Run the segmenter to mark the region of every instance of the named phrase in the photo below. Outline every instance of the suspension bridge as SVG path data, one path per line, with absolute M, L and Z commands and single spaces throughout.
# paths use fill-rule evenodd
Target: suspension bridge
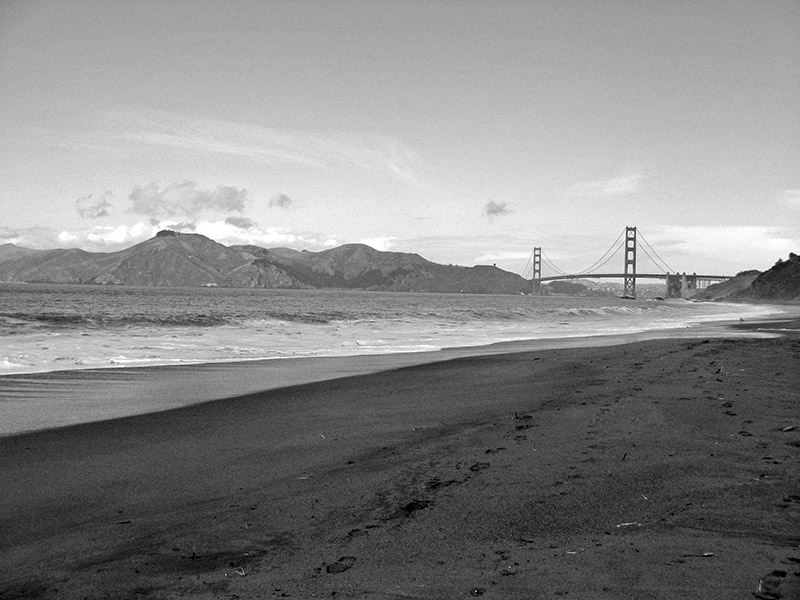
M 688 298 L 709 284 L 730 279 L 729 275 L 704 275 L 679 273 L 670 268 L 635 227 L 626 226 L 615 241 L 603 255 L 588 268 L 576 273 L 567 273 L 556 266 L 547 256 L 540 247 L 534 247 L 531 258 L 523 276 L 532 280 L 533 294 L 542 294 L 542 282 L 577 279 L 622 279 L 624 283 L 622 298 L 636 299 L 636 280 L 641 279 L 661 279 L 665 281 L 664 298 Z M 637 253 L 640 249 L 651 261 L 655 272 L 637 272 Z M 606 265 L 621 252 L 623 252 L 623 272 L 611 272 Z M 543 276 L 542 265 L 556 274 Z M 643 244 L 637 244 L 640 238 Z

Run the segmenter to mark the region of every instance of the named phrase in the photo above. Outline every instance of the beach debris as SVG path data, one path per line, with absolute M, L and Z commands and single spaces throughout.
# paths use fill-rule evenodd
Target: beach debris
M 690 557 L 709 558 L 714 556 L 714 552 L 706 552 L 702 553 L 686 553 L 681 556 L 683 557 Z
M 792 425 L 793 426 L 788 426 L 781 429 L 782 432 L 787 432 L 794 431 L 796 428 L 796 426 Z
M 629 527 L 635 526 L 637 527 L 641 527 L 643 523 L 637 522 L 625 522 L 618 524 L 615 526 L 616 528 Z
M 580 548 L 577 550 L 568 550 L 564 552 L 568 555 L 575 555 L 585 551 L 585 548 Z
M 471 596 L 476 597 L 483 595 L 486 591 L 486 588 L 478 587 L 471 589 L 470 594 Z
M 326 572 L 332 574 L 336 574 L 341 573 L 348 570 L 353 566 L 356 561 L 356 558 L 352 556 L 341 556 L 338 560 L 331 564 L 326 565 Z
M 246 576 L 246 572 L 244 568 L 245 567 L 238 567 L 233 571 L 237 574 L 242 577 Z

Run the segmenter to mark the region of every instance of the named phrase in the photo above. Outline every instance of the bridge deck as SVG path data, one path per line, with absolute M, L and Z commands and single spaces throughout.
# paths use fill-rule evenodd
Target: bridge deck
M 543 277 L 538 281 L 549 281 L 575 279 L 587 279 L 610 278 L 616 278 L 623 279 L 630 276 L 639 279 L 665 279 L 668 274 L 664 273 L 653 274 L 651 273 L 642 273 L 630 274 L 621 273 L 617 274 L 591 274 L 563 275 Z M 695 274 L 685 274 L 688 277 L 699 279 L 723 281 L 731 278 L 732 276 L 713 275 Z M 671 272 L 670 276 L 674 277 L 683 275 L 678 273 L 672 274 Z

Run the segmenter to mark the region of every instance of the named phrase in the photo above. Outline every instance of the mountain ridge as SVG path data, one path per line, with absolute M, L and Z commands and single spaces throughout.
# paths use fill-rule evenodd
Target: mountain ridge
M 225 246 L 203 235 L 163 230 L 154 237 L 117 252 L 94 253 L 76 249 L 35 250 L 8 244 L 0 245 L 0 281 L 10 282 L 164 286 L 213 286 L 294 289 L 336 288 L 387 291 L 494 293 L 518 294 L 530 290 L 530 282 L 518 275 L 492 266 L 464 267 L 434 263 L 415 253 L 382 252 L 363 244 L 349 244 L 317 252 L 284 248 L 269 249 L 253 245 Z

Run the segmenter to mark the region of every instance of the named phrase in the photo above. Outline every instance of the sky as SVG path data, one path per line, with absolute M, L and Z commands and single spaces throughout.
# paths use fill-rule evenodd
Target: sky
M 205 235 L 227 245 L 242 243 L 318 251 L 348 243 L 365 243 L 384 251 L 414 252 L 443 264 L 493 264 L 510 271 L 523 273 L 535 246 L 562 271 L 577 272 L 597 261 L 627 226 L 636 226 L 640 247 L 645 240 L 672 271 L 727 275 L 748 269 L 766 269 L 791 252 L 800 253 L 800 3 L 795 0 L 532 0 L 526 1 L 298 0 L 166 1 L 2 0 L 0 14 L 0 242 L 35 248 L 74 247 L 106 253 L 128 247 L 166 228 Z M 639 272 L 655 271 L 644 254 L 639 253 Z M 624 258 L 619 253 L 607 266 L 621 272 Z

